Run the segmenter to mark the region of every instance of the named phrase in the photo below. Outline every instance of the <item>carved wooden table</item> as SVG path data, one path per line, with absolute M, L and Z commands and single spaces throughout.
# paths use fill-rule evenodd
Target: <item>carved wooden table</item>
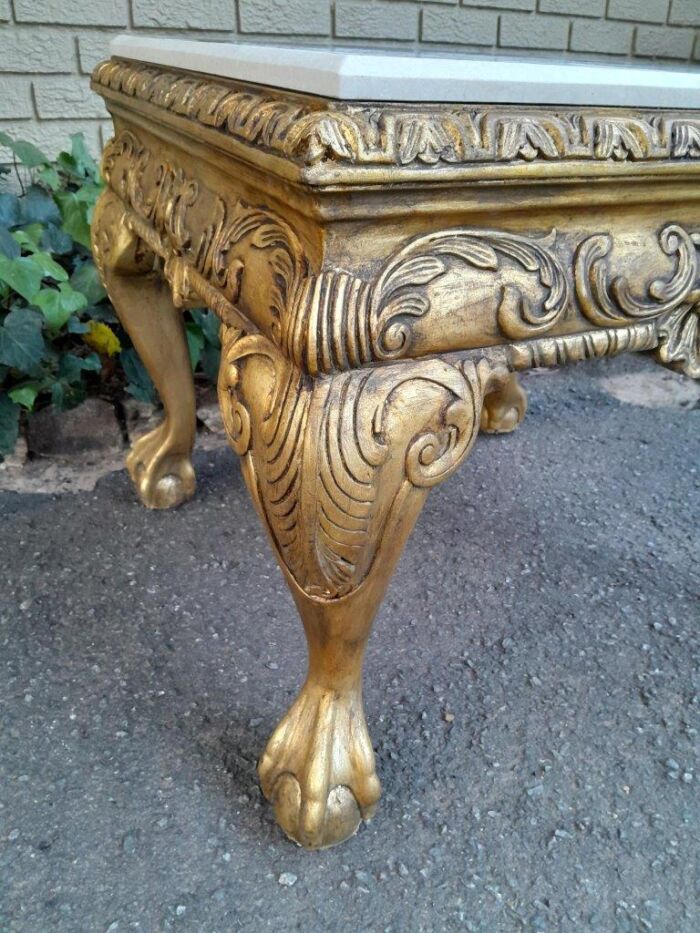
M 170 40 L 157 53 L 120 42 L 119 56 L 96 67 L 92 84 L 114 115 L 115 135 L 103 155 L 106 189 L 94 214 L 94 252 L 112 300 L 159 391 L 166 414 L 162 425 L 136 442 L 126 462 L 138 494 L 151 509 L 176 506 L 194 494 L 195 478 L 190 458 L 195 432 L 195 397 L 180 308 L 207 305 L 221 317 L 222 357 L 218 390 L 226 429 L 303 621 L 309 645 L 309 672 L 299 695 L 274 732 L 259 763 L 260 781 L 286 834 L 309 848 L 339 843 L 373 813 L 381 792 L 360 696 L 364 646 L 387 583 L 430 488 L 449 477 L 469 453 L 480 429 L 508 432 L 522 419 L 526 405 L 516 372 L 629 351 L 652 351 L 661 363 L 700 378 L 698 254 L 700 243 L 700 119 L 691 110 L 437 103 L 358 103 L 281 90 L 134 60 L 176 61 L 202 72 L 205 58 L 189 57 Z M 313 81 L 308 68 L 291 89 Z

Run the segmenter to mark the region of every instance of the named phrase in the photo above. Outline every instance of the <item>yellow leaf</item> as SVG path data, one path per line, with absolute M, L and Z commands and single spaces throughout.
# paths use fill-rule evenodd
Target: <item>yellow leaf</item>
M 109 326 L 103 322 L 91 321 L 89 325 L 89 332 L 85 334 L 83 338 L 89 346 L 101 355 L 112 356 L 121 351 L 121 346 L 118 338 Z

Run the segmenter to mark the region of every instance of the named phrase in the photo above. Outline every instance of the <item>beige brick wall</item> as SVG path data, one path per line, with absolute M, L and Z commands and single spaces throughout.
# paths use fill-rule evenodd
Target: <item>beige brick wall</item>
M 0 129 L 34 142 L 53 155 L 66 144 L 70 134 L 81 129 L 93 151 L 98 151 L 111 128 L 100 100 L 89 92 L 88 75 L 96 63 L 106 56 L 110 37 L 124 31 L 214 39 L 233 38 L 326 45 L 332 43 L 411 49 L 420 46 L 457 52 L 514 55 L 525 54 L 580 59 L 657 61 L 675 65 L 691 62 L 700 70 L 700 0 L 396 0 L 0 0 Z M 0 161 L 7 157 L 0 148 Z

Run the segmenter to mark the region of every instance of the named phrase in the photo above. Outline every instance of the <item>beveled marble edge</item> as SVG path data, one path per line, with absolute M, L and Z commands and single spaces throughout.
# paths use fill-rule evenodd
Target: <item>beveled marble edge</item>
M 449 103 L 509 103 L 543 105 L 700 108 L 700 70 L 672 69 L 663 67 L 455 55 L 421 52 L 414 54 L 335 48 L 312 48 L 188 40 L 121 35 L 110 43 L 111 54 L 119 57 L 342 100 Z

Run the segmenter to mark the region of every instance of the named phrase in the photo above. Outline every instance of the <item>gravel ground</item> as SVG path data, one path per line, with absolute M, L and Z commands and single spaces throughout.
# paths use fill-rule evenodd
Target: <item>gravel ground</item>
M 532 399 L 525 425 L 512 436 L 483 438 L 458 476 L 433 493 L 402 559 L 371 640 L 366 667 L 366 709 L 385 793 L 375 820 L 340 848 L 307 854 L 284 839 L 256 787 L 255 760 L 302 678 L 305 658 L 301 628 L 229 450 L 198 454 L 199 496 L 173 513 L 149 513 L 137 504 L 124 472 L 111 474 L 92 491 L 67 496 L 0 494 L 0 538 L 6 574 L 0 597 L 0 923 L 3 933 L 314 931 L 652 931 L 694 933 L 700 928 L 698 750 L 700 412 L 697 407 L 651 409 L 614 400 L 603 388 L 607 377 L 661 378 L 649 361 L 628 357 L 525 378 Z

